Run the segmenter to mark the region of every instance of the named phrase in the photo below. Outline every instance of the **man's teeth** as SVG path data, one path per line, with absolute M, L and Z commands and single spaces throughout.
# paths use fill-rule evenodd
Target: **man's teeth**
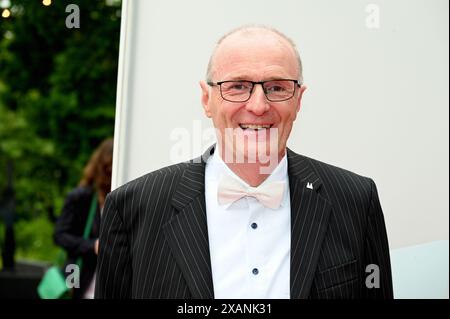
M 240 127 L 243 129 L 250 129 L 257 130 L 264 129 L 268 129 L 272 126 L 270 125 L 264 125 L 248 124 L 240 124 Z

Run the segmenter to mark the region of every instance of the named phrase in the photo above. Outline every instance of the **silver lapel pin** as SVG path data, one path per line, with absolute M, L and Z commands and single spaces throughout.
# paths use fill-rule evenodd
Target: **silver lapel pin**
M 313 189 L 313 187 L 312 183 L 308 182 L 306 187 L 309 189 Z

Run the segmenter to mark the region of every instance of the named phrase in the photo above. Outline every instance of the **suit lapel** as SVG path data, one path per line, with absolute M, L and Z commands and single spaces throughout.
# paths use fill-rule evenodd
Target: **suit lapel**
M 209 299 L 214 298 L 209 246 L 206 216 L 206 210 L 204 184 L 205 165 L 212 148 L 209 148 L 203 156 L 196 159 L 189 163 L 189 167 L 185 170 L 175 191 L 172 200 L 172 205 L 178 212 L 163 228 L 171 250 L 183 274 L 193 298 Z
M 322 243 L 325 233 L 331 206 L 325 198 L 321 196 L 319 191 L 322 183 L 320 179 L 315 173 L 309 163 L 308 159 L 287 149 L 288 161 L 288 169 L 291 203 L 291 264 L 290 277 L 291 299 L 300 299 L 308 298 L 312 282 L 315 274 Z

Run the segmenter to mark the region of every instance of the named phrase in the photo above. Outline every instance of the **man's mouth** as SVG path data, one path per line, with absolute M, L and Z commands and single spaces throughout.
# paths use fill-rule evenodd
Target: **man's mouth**
M 266 129 L 270 129 L 273 125 L 274 124 L 239 124 L 239 127 L 244 130 L 251 130 L 258 131 Z

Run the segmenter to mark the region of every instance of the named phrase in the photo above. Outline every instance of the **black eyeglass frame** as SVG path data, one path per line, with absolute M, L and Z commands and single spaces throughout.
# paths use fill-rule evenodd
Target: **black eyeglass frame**
M 215 82 L 209 81 L 206 83 L 210 86 L 219 86 L 221 97 L 225 100 L 229 102 L 236 103 L 242 103 L 246 102 L 251 98 L 254 88 L 256 84 L 260 84 L 262 86 L 264 94 L 268 101 L 275 102 L 281 102 L 286 101 L 290 99 L 295 95 L 296 89 L 297 87 L 301 88 L 301 82 L 300 84 L 298 80 L 290 79 L 275 79 L 271 80 L 263 81 L 255 82 L 257 81 L 241 80 L 232 80 Z M 294 88 L 292 96 L 288 98 L 281 100 L 272 100 L 268 97 L 266 92 L 264 88 L 264 83 L 270 82 L 274 82 L 275 81 L 290 81 L 294 83 Z M 249 97 L 245 100 L 241 101 L 233 101 L 226 99 L 223 95 L 222 90 L 222 86 L 220 86 L 224 83 L 229 83 L 232 82 L 240 82 L 251 83 L 252 85 L 251 89 L 249 93 Z

